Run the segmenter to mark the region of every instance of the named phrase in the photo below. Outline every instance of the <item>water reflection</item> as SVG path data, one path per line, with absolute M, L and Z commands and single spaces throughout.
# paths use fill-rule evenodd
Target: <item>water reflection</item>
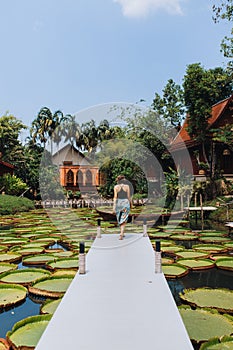
M 27 317 L 37 315 L 40 313 L 40 309 L 41 303 L 36 303 L 32 301 L 28 296 L 25 301 L 21 304 L 17 306 L 7 310 L 1 310 L 4 311 L 0 313 L 0 338 L 4 338 L 6 337 L 6 333 L 11 330 L 15 323 Z
M 212 288 L 225 288 L 233 290 L 233 276 L 232 272 L 215 268 L 210 269 L 201 271 L 195 271 L 191 272 L 187 275 L 182 278 L 176 279 L 168 279 L 168 284 L 175 300 L 178 305 L 181 304 L 180 298 L 179 297 L 179 293 L 183 291 L 184 289 L 193 288 L 207 287 Z

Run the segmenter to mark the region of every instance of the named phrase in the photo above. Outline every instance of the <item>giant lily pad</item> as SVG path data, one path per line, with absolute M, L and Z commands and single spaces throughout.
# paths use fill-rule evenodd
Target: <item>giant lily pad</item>
M 177 264 L 165 264 L 162 266 L 162 270 L 166 278 L 177 278 L 181 277 L 185 275 L 189 272 L 188 268 L 185 267 Z
M 227 251 L 227 249 L 226 247 L 221 245 L 207 244 L 197 244 L 199 245 L 194 245 L 192 248 L 192 249 L 200 251 L 206 251 L 210 253 L 214 253 L 223 252 Z
M 73 278 L 73 275 L 68 275 L 64 276 L 53 276 L 46 278 L 44 278 L 30 286 L 29 287 L 29 292 L 33 294 L 43 296 L 47 296 L 53 298 L 58 298 L 63 296 L 70 284 Z
M 72 269 L 77 268 L 78 270 L 78 259 L 77 257 L 75 258 L 71 258 L 57 259 L 56 261 L 47 263 L 47 267 L 50 269 L 54 270 L 59 269 Z
M 172 234 L 170 237 L 170 239 L 176 240 L 179 241 L 179 240 L 183 241 L 187 241 L 196 240 L 197 238 L 197 236 L 193 234 L 187 233 L 189 234 Z
M 198 343 L 206 341 L 213 337 L 220 337 L 224 335 L 231 335 L 233 331 L 233 319 L 226 315 L 222 315 L 215 311 L 215 312 L 210 310 L 200 309 L 193 310 L 189 307 L 183 307 L 182 305 L 179 309 L 181 316 L 185 325 L 190 338 L 192 341 Z
M 25 285 L 27 285 L 43 277 L 51 275 L 50 274 L 50 272 L 44 269 L 30 268 L 26 269 L 22 269 L 8 272 L 1 274 L 0 279 L 1 282 L 10 283 L 17 283 Z
M 22 320 L 18 322 L 13 326 L 12 330 L 7 333 L 7 340 L 11 345 L 13 349 L 18 350 L 25 349 L 29 350 L 33 350 L 36 346 L 43 333 L 47 326 L 52 316 L 53 315 L 40 315 L 38 316 L 32 316 Z
M 13 251 L 22 255 L 22 256 L 26 256 L 29 255 L 42 253 L 44 250 L 44 248 L 42 247 L 26 247 L 21 248 L 18 248 L 14 250 Z
M 230 241 L 232 239 L 221 236 L 200 236 L 199 239 L 201 242 L 214 243 L 225 243 Z
M 216 266 L 221 269 L 233 271 L 233 257 L 229 257 L 229 258 L 218 259 L 216 262 Z
M 211 268 L 215 266 L 215 264 L 213 261 L 206 259 L 178 259 L 177 262 L 178 264 L 183 265 L 191 269 L 192 270 L 200 270 L 207 269 Z
M 44 265 L 49 261 L 53 261 L 55 258 L 53 254 L 37 254 L 39 255 L 35 255 L 23 258 L 23 265 L 27 265 L 25 266 L 32 265 Z
M 163 253 L 167 253 L 174 254 L 178 252 L 183 251 L 183 247 L 179 246 L 169 246 L 165 247 L 162 247 L 161 249 Z
M 0 263 L 0 274 L 1 274 L 8 271 L 16 270 L 18 267 L 18 265 L 9 263 Z
M 5 253 L 0 253 L 0 262 L 19 262 L 21 259 L 21 254 L 11 252 L 7 252 Z
M 200 348 L 200 350 L 233 350 L 233 337 L 225 336 L 221 338 L 216 338 L 218 337 L 213 338 L 207 342 L 203 343 Z
M 201 259 L 209 257 L 209 253 L 197 251 L 194 251 L 190 249 L 190 250 L 181 251 L 176 253 L 176 256 L 182 258 L 189 259 L 196 258 L 194 259 L 203 258 Z
M 47 300 L 41 308 L 41 314 L 53 314 L 56 310 L 62 299 L 63 298 L 58 298 L 60 299 L 51 300 Z
M 233 291 L 226 289 L 220 289 L 198 288 L 196 289 L 190 289 L 184 290 L 183 295 L 181 292 L 179 297 L 184 301 L 188 303 L 192 306 L 213 308 L 221 312 L 233 313 Z
M 26 298 L 27 294 L 27 290 L 25 287 L 15 284 L 8 284 L 2 283 L 4 284 L 0 284 L 0 308 L 12 306 L 17 304 L 21 302 Z

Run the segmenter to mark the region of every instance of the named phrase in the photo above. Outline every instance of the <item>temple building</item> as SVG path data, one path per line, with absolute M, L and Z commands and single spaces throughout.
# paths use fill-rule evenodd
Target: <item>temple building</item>
M 54 154 L 52 158 L 53 159 L 53 163 L 59 167 L 60 175 L 60 184 L 67 190 L 71 190 L 74 192 L 78 191 L 87 192 L 96 191 L 96 189 L 100 184 L 99 168 L 91 163 L 88 157 L 84 156 L 79 150 L 71 145 L 69 144 Z
M 190 173 L 194 173 L 194 179 L 202 181 L 216 170 L 221 172 L 224 177 L 229 180 L 233 180 L 233 152 L 232 147 L 225 143 L 215 139 L 213 136 L 213 129 L 217 129 L 226 126 L 232 126 L 231 130 L 233 133 L 233 95 L 228 98 L 219 102 L 212 106 L 211 115 L 208 121 L 208 136 L 206 142 L 203 144 L 192 138 L 190 136 L 187 131 L 188 121 L 188 117 L 187 117 L 176 138 L 172 141 L 170 149 L 180 159 L 179 164 L 183 165 L 187 170 L 187 157 L 185 157 L 185 149 L 188 150 L 191 162 L 192 169 L 189 169 Z M 207 154 L 209 158 L 205 158 Z

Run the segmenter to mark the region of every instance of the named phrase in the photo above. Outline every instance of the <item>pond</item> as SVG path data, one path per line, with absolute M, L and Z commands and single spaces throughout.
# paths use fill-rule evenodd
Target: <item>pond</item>
M 79 245 L 80 240 L 85 240 L 87 249 L 91 246 L 96 233 L 96 220 L 99 215 L 92 210 L 85 211 L 84 209 L 80 210 L 85 220 L 77 220 L 77 216 L 72 216 L 63 223 L 62 218 L 67 212 L 63 209 L 60 211 L 56 209 L 56 222 L 60 224 L 59 231 L 44 210 L 38 210 L 32 213 L 26 213 L 12 218 L 12 222 L 9 225 L 9 218 L 6 219 L 7 225 L 0 226 L 0 249 L 5 252 L 9 251 L 16 253 L 21 254 L 21 259 L 17 263 L 17 269 L 22 270 L 33 268 L 45 269 L 53 274 L 61 274 L 70 269 L 74 274 L 75 264 L 75 257 L 78 253 Z M 233 272 L 222 270 L 214 267 L 206 270 L 191 271 L 184 277 L 172 279 L 167 279 L 168 283 L 177 305 L 183 304 L 182 303 L 178 294 L 188 288 L 197 288 L 201 287 L 233 289 Z M 39 315 L 41 308 L 48 297 L 38 296 L 28 293 L 26 299 L 19 305 L 0 309 L 0 338 L 5 338 L 8 331 L 11 330 L 15 323 L 29 316 Z M 193 246 L 201 243 L 198 238 L 190 240 L 173 240 L 173 244 L 178 247 L 182 247 L 187 250 L 191 250 Z M 114 225 L 103 222 L 103 230 L 107 233 L 116 232 Z M 54 264 L 57 260 L 62 265 L 57 269 L 52 271 L 49 262 L 51 254 Z M 129 223 L 128 227 L 129 233 L 133 230 L 139 232 L 141 228 Z M 227 233 L 226 228 L 217 226 L 217 230 L 222 230 Z M 26 260 L 35 259 L 30 265 L 26 264 Z M 43 262 L 42 256 L 48 258 L 48 261 Z M 212 228 L 208 222 L 208 229 Z M 71 263 L 72 268 L 66 265 Z M 228 255 L 233 255 L 229 250 Z M 169 241 L 171 237 L 166 238 Z M 32 251 L 30 255 L 30 248 Z

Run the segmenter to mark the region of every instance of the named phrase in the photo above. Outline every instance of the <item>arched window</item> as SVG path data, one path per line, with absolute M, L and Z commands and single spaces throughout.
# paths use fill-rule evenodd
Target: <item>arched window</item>
M 74 184 L 74 175 L 72 170 L 69 170 L 66 175 L 66 185 L 69 186 L 73 186 Z
M 87 170 L 86 173 L 86 185 L 88 186 L 92 185 L 92 174 L 90 170 Z
M 77 185 L 81 185 L 82 187 L 83 183 L 83 173 L 80 169 L 77 173 L 76 181 Z

